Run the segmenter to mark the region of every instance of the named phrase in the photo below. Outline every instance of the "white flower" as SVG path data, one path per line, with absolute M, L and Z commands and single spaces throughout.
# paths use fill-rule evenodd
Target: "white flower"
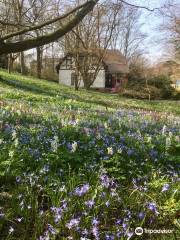
M 15 146 L 16 147 L 17 147 L 19 142 L 17 138 L 16 138 L 14 142 Z
M 170 137 L 167 137 L 166 140 L 166 148 L 169 148 L 171 144 L 171 141 Z
M 117 152 L 120 154 L 122 153 L 122 149 L 120 147 Z
M 20 116 L 21 115 L 21 111 L 19 110 L 17 110 L 17 114 Z
M 108 147 L 107 150 L 109 155 L 113 155 L 113 148 L 112 147 Z
M 180 137 L 178 136 L 176 136 L 175 139 L 175 141 L 179 143 L 180 141 Z
M 9 230 L 9 234 L 13 233 L 14 232 L 14 228 L 11 226 Z
M 164 135 L 166 131 L 166 127 L 167 129 L 166 125 L 164 125 L 162 131 L 163 136 Z
M 14 155 L 14 151 L 9 151 L 9 157 L 11 157 L 11 159 Z
M 71 152 L 75 152 L 76 151 L 78 146 L 77 142 L 74 141 L 72 144 L 72 148 Z
M 169 137 L 172 138 L 173 134 L 172 132 L 169 132 Z
M 54 136 L 53 140 L 51 142 L 51 148 L 53 152 L 57 152 L 58 146 L 58 140 L 59 142 L 58 136 Z
M 150 136 L 148 137 L 147 138 L 147 143 L 151 143 L 152 138 Z
M 15 130 L 13 130 L 12 133 L 12 139 L 13 141 L 16 137 L 16 135 L 17 135 Z
M 99 140 L 101 139 L 101 135 L 102 134 L 98 133 L 96 138 Z
M 0 144 L 4 143 L 3 142 L 3 139 L 0 139 Z

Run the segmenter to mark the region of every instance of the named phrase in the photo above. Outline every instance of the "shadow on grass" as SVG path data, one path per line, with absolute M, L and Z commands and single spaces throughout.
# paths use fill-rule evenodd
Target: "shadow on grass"
M 29 84 L 30 85 L 21 83 L 17 82 L 19 81 L 6 79 L 0 77 L 0 82 L 1 82 L 9 86 L 14 87 L 17 89 L 18 89 L 30 92 L 37 94 L 42 94 L 48 96 L 55 97 L 56 95 L 56 93 L 53 93 L 49 91 L 41 89 L 38 85 L 38 88 L 37 86 L 33 86 Z
M 38 85 L 35 86 L 35 85 L 19 82 L 16 80 L 7 79 L 0 77 L 0 82 L 1 82 L 6 85 L 21 90 L 28 92 L 31 92 L 35 94 L 40 94 L 45 96 L 54 97 L 59 96 L 63 98 L 64 99 L 73 99 L 81 103 L 85 103 L 90 104 L 99 105 L 103 107 L 108 107 L 107 103 L 101 100 L 93 100 L 81 97 L 76 94 L 74 94 L 70 92 L 65 93 L 61 93 L 58 91 L 53 92 L 50 90 L 48 90 L 42 89 L 42 87 Z M 86 93 L 89 94 L 89 92 Z M 109 106 L 109 107 L 113 107 L 111 106 Z M 89 97 L 91 97 L 90 95 Z

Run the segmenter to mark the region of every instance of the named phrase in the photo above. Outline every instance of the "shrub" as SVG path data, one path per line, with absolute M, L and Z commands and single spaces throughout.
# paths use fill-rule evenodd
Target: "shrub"
M 135 98 L 140 99 L 149 99 L 149 98 L 153 100 L 164 99 L 171 99 L 169 98 L 175 99 L 179 99 L 179 96 L 171 85 L 171 81 L 169 77 L 164 75 L 154 76 L 148 79 L 140 77 L 142 78 L 137 79 L 136 75 L 133 79 L 133 77 L 131 74 L 130 76 L 129 82 L 127 88 L 123 93 L 123 96 Z

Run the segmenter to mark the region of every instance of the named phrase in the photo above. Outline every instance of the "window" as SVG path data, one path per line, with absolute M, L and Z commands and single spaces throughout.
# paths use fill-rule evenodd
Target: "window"
M 75 85 L 75 81 L 77 81 L 77 75 L 75 73 L 71 73 L 71 86 L 74 86 Z
M 67 70 L 68 68 L 72 68 L 72 58 L 71 57 L 67 57 L 66 60 L 66 66 Z

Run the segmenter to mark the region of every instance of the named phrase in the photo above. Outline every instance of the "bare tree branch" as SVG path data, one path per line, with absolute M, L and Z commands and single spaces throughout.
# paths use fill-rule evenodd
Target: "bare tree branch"
M 65 18 L 82 8 L 89 4 L 89 2 L 87 2 L 83 4 L 78 6 L 65 14 L 53 19 L 41 24 L 39 24 L 39 25 L 27 28 L 24 29 L 7 35 L 1 38 L 0 40 L 4 40 L 3 41 L 10 38 L 24 34 L 30 31 L 32 31 L 40 29 L 46 26 L 56 22 Z
M 58 39 L 63 36 L 68 32 L 74 28 L 94 7 L 98 1 L 99 0 L 90 0 L 85 4 L 77 14 L 65 24 L 53 33 L 45 35 L 31 39 L 23 40 L 18 42 L 12 43 L 4 43 L 1 38 L 0 47 L 0 54 L 5 54 L 19 52 L 23 51 L 40 46 L 50 43 L 57 40 Z
M 145 6 L 143 6 L 132 4 L 124 0 L 119 0 L 120 2 L 132 7 L 137 8 L 144 9 L 148 11 L 153 12 L 156 10 L 159 10 L 159 8 L 152 8 L 152 9 Z

